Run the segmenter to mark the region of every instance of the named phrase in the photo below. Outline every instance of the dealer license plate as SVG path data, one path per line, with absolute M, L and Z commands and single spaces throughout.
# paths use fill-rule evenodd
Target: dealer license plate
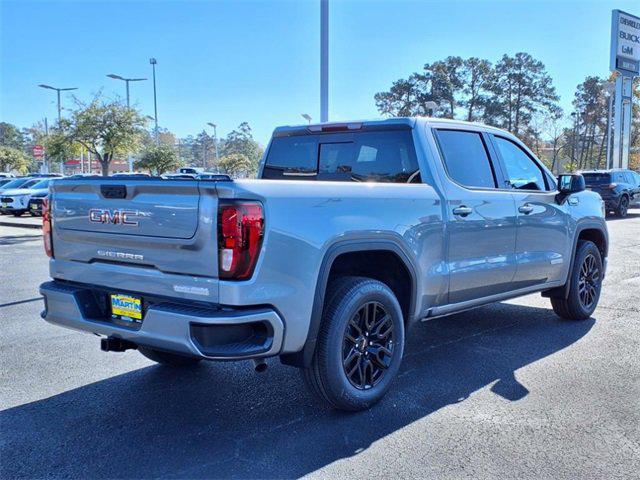
M 117 294 L 111 294 L 111 306 L 112 314 L 117 316 L 140 321 L 142 318 L 142 300 L 141 298 L 129 295 Z

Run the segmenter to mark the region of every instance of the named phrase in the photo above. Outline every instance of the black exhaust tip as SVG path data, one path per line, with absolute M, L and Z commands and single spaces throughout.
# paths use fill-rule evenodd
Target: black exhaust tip
M 107 352 L 123 352 L 130 349 L 136 349 L 139 347 L 132 342 L 120 338 L 114 337 L 109 337 L 107 338 L 101 338 L 101 350 Z
M 259 373 L 263 373 L 267 369 L 268 365 L 267 364 L 264 360 L 260 359 L 255 359 L 253 360 L 254 368 L 255 372 Z

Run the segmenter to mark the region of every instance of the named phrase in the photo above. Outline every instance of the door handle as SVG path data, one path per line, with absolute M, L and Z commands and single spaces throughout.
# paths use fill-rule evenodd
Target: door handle
M 472 213 L 472 209 L 466 206 L 462 205 L 453 209 L 453 213 L 458 216 L 465 217 Z
M 528 204 L 521 205 L 518 209 L 519 212 L 524 214 L 527 215 L 534 211 L 534 207 L 527 203 Z

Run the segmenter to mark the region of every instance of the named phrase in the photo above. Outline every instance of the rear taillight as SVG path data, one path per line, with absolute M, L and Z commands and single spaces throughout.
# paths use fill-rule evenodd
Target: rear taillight
M 262 206 L 258 203 L 252 202 L 237 202 L 228 204 L 221 204 L 218 213 L 219 278 L 239 280 L 250 278 L 256 264 L 261 246 L 264 230 L 264 219 Z
M 50 198 L 43 198 L 42 208 L 43 234 L 44 248 L 46 253 L 48 257 L 53 257 L 52 232 L 52 224 L 50 204 Z
M 609 189 L 611 190 L 616 188 L 617 187 L 617 183 L 612 183 L 610 184 L 609 184 L 604 187 L 605 189 Z

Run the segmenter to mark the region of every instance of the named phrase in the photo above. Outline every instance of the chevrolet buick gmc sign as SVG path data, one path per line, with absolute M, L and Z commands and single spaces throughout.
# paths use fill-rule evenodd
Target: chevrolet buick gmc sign
M 640 75 L 640 18 L 619 10 L 613 10 L 612 14 L 611 49 L 611 71 L 616 70 L 627 75 Z

